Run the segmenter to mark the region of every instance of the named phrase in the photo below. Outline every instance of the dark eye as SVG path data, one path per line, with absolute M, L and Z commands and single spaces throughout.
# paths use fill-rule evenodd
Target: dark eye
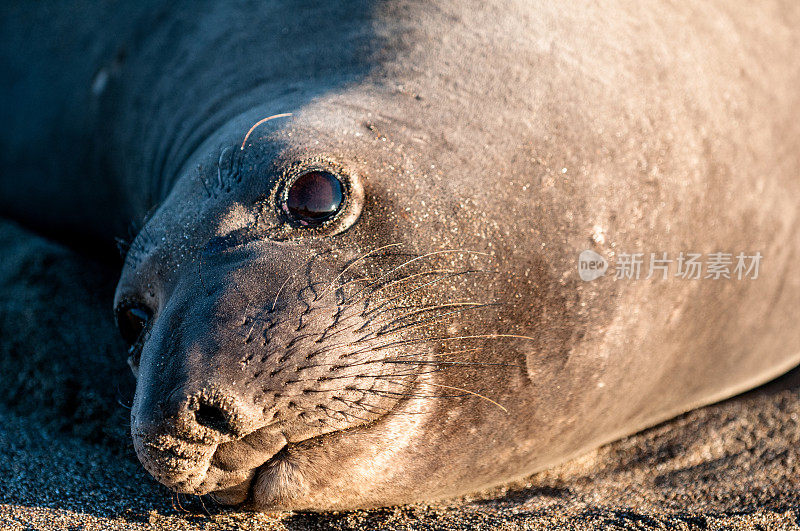
M 316 226 L 333 217 L 341 209 L 344 197 L 344 188 L 341 181 L 332 173 L 320 170 L 314 170 L 303 174 L 293 181 L 287 192 L 284 209 L 292 220 L 304 226 Z
M 118 327 L 123 338 L 129 346 L 136 344 L 147 325 L 151 317 L 150 310 L 142 306 L 130 306 L 124 308 L 117 313 L 117 321 Z

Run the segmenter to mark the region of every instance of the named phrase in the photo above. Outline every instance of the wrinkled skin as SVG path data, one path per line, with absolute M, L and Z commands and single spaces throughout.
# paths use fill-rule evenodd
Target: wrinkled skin
M 445 498 L 518 479 L 588 449 L 766 381 L 797 364 L 800 354 L 797 306 L 800 278 L 791 274 L 800 249 L 797 207 L 800 190 L 800 66 L 796 57 L 800 11 L 794 2 L 766 2 L 742 8 L 714 1 L 697 8 L 656 2 L 472 4 L 389 1 L 317 7 L 289 2 L 168 7 L 100 5 L 71 25 L 69 14 L 6 7 L 2 62 L 12 74 L 2 93 L 19 104 L 4 115 L 3 148 L 2 211 L 48 232 L 107 241 L 150 212 L 127 253 L 114 305 L 141 304 L 154 314 L 128 360 L 138 380 L 130 425 L 135 447 L 146 470 L 175 490 L 260 509 L 348 509 Z M 755 281 L 614 280 L 612 274 L 586 284 L 576 274 L 577 255 L 588 247 L 612 261 L 618 252 L 761 252 L 766 258 Z M 321 166 L 339 175 L 348 190 L 342 213 L 319 229 L 300 228 L 286 219 L 281 193 L 293 174 Z M 51 65 L 60 57 L 70 59 L 66 72 L 55 74 Z

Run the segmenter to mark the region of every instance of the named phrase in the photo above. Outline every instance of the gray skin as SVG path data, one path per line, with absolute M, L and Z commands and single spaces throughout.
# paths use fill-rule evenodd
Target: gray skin
M 488 3 L 457 1 L 345 3 L 321 7 L 293 2 L 130 5 L 3 7 L 3 100 L 1 211 L 51 233 L 105 242 L 151 211 L 127 255 L 114 304 L 145 304 L 154 314 L 129 359 L 138 381 L 131 419 L 133 442 L 146 470 L 174 490 L 259 509 L 346 509 L 442 499 L 509 482 L 699 406 L 736 394 L 781 374 L 800 361 L 798 199 L 800 195 L 800 5 L 793 0 L 737 4 L 719 0 L 697 4 L 654 1 Z M 590 248 L 613 263 L 618 253 L 762 252 L 758 280 L 615 280 L 612 273 L 588 283 L 578 279 L 577 256 Z M 281 198 L 291 179 L 311 167 L 337 172 L 348 190 L 342 214 L 321 228 L 311 230 L 288 221 Z M 280 112 L 292 115 L 263 122 L 245 138 L 252 125 Z

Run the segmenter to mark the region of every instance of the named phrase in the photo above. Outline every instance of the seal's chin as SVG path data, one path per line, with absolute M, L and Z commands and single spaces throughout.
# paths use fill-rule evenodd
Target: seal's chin
M 292 485 L 296 482 L 297 476 L 286 463 L 283 450 L 288 444 L 281 434 L 270 433 L 265 430 L 248 435 L 242 439 L 216 444 L 206 444 L 195 441 L 188 441 L 169 435 L 133 439 L 139 459 L 147 471 L 161 483 L 179 493 L 197 495 L 210 495 L 218 502 L 225 505 L 238 505 L 247 501 L 253 484 L 257 481 L 260 497 L 283 499 L 295 490 Z
M 212 492 L 209 494 L 218 504 L 233 506 L 243 504 L 249 498 L 251 486 L 253 482 L 255 471 L 253 471 L 253 475 L 245 481 L 240 484 L 220 490 Z
M 155 438 L 135 440 L 136 451 L 140 461 L 148 472 L 161 483 L 179 493 L 202 495 L 214 492 L 220 492 L 219 498 L 222 503 L 239 503 L 244 500 L 257 467 L 222 467 L 216 456 L 223 445 L 210 445 L 187 441 L 170 436 L 163 435 Z

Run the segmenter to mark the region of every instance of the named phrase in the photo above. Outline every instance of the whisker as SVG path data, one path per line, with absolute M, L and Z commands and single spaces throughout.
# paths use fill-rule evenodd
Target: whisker
M 416 393 L 410 394 L 407 392 L 403 393 L 399 392 L 382 390 L 363 390 L 359 389 L 357 390 L 364 393 L 369 392 L 378 396 L 396 397 L 405 398 L 423 399 L 438 398 L 463 398 L 465 394 L 451 395 L 445 395 L 439 394 L 429 395 Z
M 210 517 L 212 515 L 211 514 L 206 507 L 203 498 L 203 496 L 197 496 L 197 500 L 198 499 L 203 510 L 206 515 Z
M 375 280 L 371 277 L 359 277 L 361 278 L 357 278 L 341 283 L 337 288 L 337 290 L 342 288 L 350 284 L 353 284 L 359 282 L 367 281 L 371 281 Z
M 535 341 L 534 337 L 509 334 L 482 334 L 480 335 L 448 336 L 432 338 L 426 338 L 407 340 L 400 340 L 383 344 L 376 347 L 371 346 L 346 354 L 345 357 L 347 357 L 368 351 L 375 351 L 394 346 L 399 346 L 411 344 L 415 344 L 438 341 L 449 341 L 471 339 L 493 339 L 510 338 L 523 339 Z
M 391 409 L 381 407 L 376 405 L 370 404 L 363 404 L 363 403 L 351 400 L 347 400 L 341 397 L 335 396 L 331 400 L 336 400 L 346 404 L 349 407 L 353 407 L 367 411 L 369 413 L 389 413 Z
M 427 253 L 427 254 L 418 256 L 409 260 L 390 270 L 379 278 L 379 280 L 388 276 L 412 263 L 432 256 L 450 253 L 460 253 L 473 254 L 487 256 L 491 256 L 490 254 L 476 251 L 472 251 L 461 249 L 446 249 Z
M 432 353 L 418 354 L 399 354 L 396 356 L 385 358 L 365 360 L 344 365 L 338 365 L 335 363 L 319 363 L 301 366 L 303 370 L 327 367 L 336 367 L 339 369 L 344 369 L 372 364 L 387 363 L 406 363 L 411 364 L 446 365 L 494 365 L 521 368 L 525 367 L 513 364 L 486 362 L 454 361 L 420 360 L 403 360 L 399 358 L 411 358 L 427 356 L 441 357 L 466 352 L 484 350 L 478 346 L 477 348 L 439 354 Z M 320 378 L 296 380 L 294 381 L 318 381 Z M 326 376 L 321 379 L 327 380 L 340 378 L 340 377 Z M 351 376 L 342 376 L 345 377 L 353 377 Z
M 397 312 L 401 311 L 412 310 L 419 307 L 412 305 L 400 305 L 388 307 L 377 312 L 368 319 L 358 330 L 359 332 L 364 328 L 377 320 L 378 323 L 386 321 L 377 319 L 380 315 L 388 314 L 391 312 Z M 348 317 L 349 318 L 357 316 L 363 318 L 363 313 L 356 312 L 358 313 Z
M 299 270 L 295 270 L 292 274 L 288 276 L 281 286 L 276 294 L 271 308 L 270 309 L 270 313 L 274 312 L 278 300 L 281 293 L 291 279 L 297 274 Z
M 471 352 L 476 352 L 481 351 L 485 349 L 485 347 L 479 346 L 480 347 L 475 347 L 453 351 L 442 352 L 442 353 L 429 352 L 424 355 L 432 356 L 437 357 L 445 357 Z M 406 354 L 398 354 L 392 357 L 394 358 L 413 357 L 423 355 L 423 354 L 408 353 Z
M 469 270 L 460 272 L 449 274 L 443 276 L 422 284 L 412 289 L 393 297 L 386 299 L 382 303 L 371 310 L 366 311 L 361 314 L 365 317 L 384 307 L 388 304 L 393 301 L 407 296 L 420 290 L 432 285 L 451 278 L 476 272 L 481 272 L 481 270 Z
M 354 301 L 354 298 L 371 287 L 378 283 L 378 279 L 372 283 L 364 287 L 352 295 L 351 300 L 348 304 L 357 304 L 372 296 L 379 291 L 387 288 L 392 285 L 410 280 L 422 276 L 434 274 L 441 274 L 452 273 L 455 271 L 451 269 L 435 269 L 433 270 L 425 271 L 405 276 L 398 279 L 390 280 L 385 281 L 376 288 L 360 299 Z
M 342 270 L 320 294 L 317 298 L 318 299 L 328 291 L 346 272 L 356 264 L 361 261 L 372 255 L 381 251 L 388 248 L 400 246 L 400 243 L 394 243 L 392 244 L 388 244 L 368 252 L 363 255 L 349 264 L 344 268 Z
M 390 320 L 382 322 L 385 325 L 389 325 L 415 315 L 426 312 L 453 307 L 468 306 L 477 306 L 483 304 L 483 303 L 465 301 L 463 302 L 458 302 L 435 305 L 414 309 L 414 310 L 398 317 L 391 317 Z M 381 324 L 381 321 L 378 321 L 374 324 Z
M 375 389 L 364 389 L 356 387 L 352 384 L 349 384 L 342 387 L 322 389 L 305 389 L 303 393 L 330 393 L 353 392 L 359 392 L 364 393 L 373 391 Z M 387 379 L 392 376 L 391 373 L 380 377 L 373 376 L 365 376 L 370 378 L 381 379 L 385 383 L 402 387 L 406 386 L 409 384 Z M 329 377 L 328 380 L 335 380 L 345 378 L 352 378 L 352 375 L 348 376 Z M 317 381 L 316 379 L 298 379 L 292 382 Z M 416 373 L 410 373 L 411 377 L 421 373 L 414 372 Z M 438 371 L 431 371 L 428 373 L 432 374 Z M 300 395 L 292 395 L 296 397 Z
M 355 330 L 357 332 L 361 331 L 368 326 L 378 316 L 393 310 L 399 311 L 404 310 L 409 310 L 414 308 L 414 306 L 396 306 L 381 311 L 364 323 L 358 322 L 344 326 L 340 326 L 344 323 L 358 317 L 363 319 L 363 314 L 357 310 L 355 312 L 340 318 L 336 321 L 335 326 L 338 330 L 328 333 L 326 337 L 330 337 L 358 326 Z M 348 306 L 341 312 L 346 313 L 347 309 L 354 307 L 348 304 Z
M 262 119 L 255 123 L 247 132 L 240 147 L 240 151 L 244 149 L 247 140 L 252 132 L 259 126 L 264 123 L 273 119 L 292 116 L 292 113 L 280 113 Z
M 399 346 L 439 341 L 443 342 L 447 341 L 471 339 L 495 339 L 510 338 L 525 339 L 535 341 L 534 337 L 508 334 L 484 334 L 480 335 L 446 336 L 439 337 L 391 341 L 377 346 L 369 345 L 359 350 L 343 354 L 340 358 L 350 357 L 362 353 L 372 351 L 377 351 L 395 346 Z M 318 349 L 307 354 L 307 358 L 311 358 L 338 348 L 352 346 L 361 340 L 346 342 L 325 346 Z
M 477 397 L 485 400 L 493 404 L 498 407 L 506 413 L 509 411 L 503 406 L 497 402 L 479 393 L 462 388 L 458 387 L 441 384 L 437 384 L 430 382 L 420 382 L 420 385 L 429 385 L 442 388 L 450 389 L 463 392 Z
M 391 322 L 378 330 L 375 334 L 376 337 L 384 335 L 391 334 L 403 329 L 410 330 L 424 325 L 430 322 L 444 318 L 452 315 L 456 315 L 467 311 L 498 305 L 494 303 L 484 303 L 447 312 L 433 316 L 423 320 L 398 326 L 392 329 L 386 330 L 386 327 L 391 325 Z
M 178 508 L 179 508 L 181 512 L 186 513 L 190 512 L 182 506 L 180 498 L 180 493 L 174 492 L 173 502 L 172 504 L 173 510 L 177 510 L 175 506 L 175 502 L 177 501 Z
M 337 413 L 346 417 L 349 416 L 362 421 L 369 421 L 369 419 L 363 418 L 353 414 L 345 411 L 341 411 L 330 408 L 323 405 L 319 405 L 315 408 L 320 409 L 326 412 L 326 415 L 330 418 L 334 420 L 340 420 L 335 418 L 335 417 L 331 412 Z
M 338 328 L 335 332 L 327 332 L 326 337 L 334 335 L 358 325 L 364 328 L 364 324 L 359 322 L 345 327 L 340 326 L 344 323 L 358 317 L 363 318 L 362 314 L 359 310 L 355 309 L 353 313 L 347 314 L 348 310 L 352 310 L 353 306 L 349 304 L 345 306 L 339 305 L 334 305 L 314 306 L 315 311 L 333 310 L 340 311 L 339 315 L 344 315 L 344 317 L 338 317 L 335 324 L 330 326 Z M 380 315 L 393 311 L 411 310 L 417 308 L 414 306 L 394 306 L 378 312 L 366 323 L 367 325 Z M 282 323 L 287 321 L 280 321 Z
M 427 373 L 413 372 L 408 373 L 378 374 L 359 374 L 358 378 L 367 378 L 378 379 L 385 378 L 388 376 L 411 376 Z M 343 379 L 352 379 L 354 375 L 350 374 L 335 376 L 326 376 L 323 381 L 329 381 Z M 347 390 L 347 387 L 340 389 L 306 389 L 305 392 L 322 393 L 327 393 L 333 391 L 338 391 Z M 320 378 L 299 378 L 290 380 L 290 383 L 307 382 L 316 382 L 320 381 Z M 357 366 L 361 364 L 355 364 L 351 366 Z M 432 371 L 429 373 L 437 372 L 439 371 Z
M 514 364 L 493 362 L 480 362 L 442 361 L 424 360 L 420 361 L 406 360 L 397 360 L 385 359 L 383 360 L 376 360 L 376 362 L 389 363 L 423 365 L 452 366 L 497 366 L 517 368 L 522 369 L 526 369 L 526 367 Z

